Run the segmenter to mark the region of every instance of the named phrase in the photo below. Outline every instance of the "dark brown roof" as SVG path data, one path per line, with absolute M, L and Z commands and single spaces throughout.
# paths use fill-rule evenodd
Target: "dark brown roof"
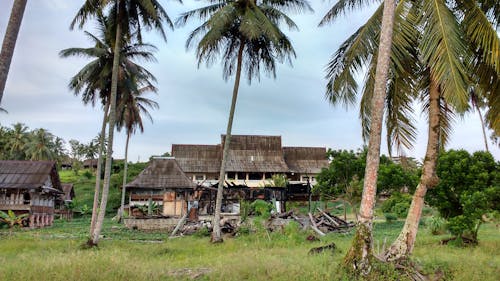
M 58 190 L 62 190 L 59 176 L 56 169 L 56 165 L 54 161 L 18 161 L 4 160 L 0 162 L 0 188 L 15 188 L 30 189 L 41 188 L 46 182 L 50 176 L 54 188 Z
M 157 158 L 152 160 L 148 166 L 131 182 L 126 185 L 127 188 L 161 189 L 191 188 L 195 188 L 196 186 L 184 173 L 175 159 L 171 158 Z
M 189 173 L 215 173 L 219 172 L 220 168 L 221 158 L 221 152 L 220 145 L 196 145 L 176 144 L 172 144 L 172 155 L 175 159 L 184 172 Z
M 62 189 L 64 193 L 64 194 L 61 195 L 63 201 L 72 201 L 75 196 L 74 188 L 73 184 L 69 183 L 63 183 L 62 185 Z
M 322 168 L 327 168 L 329 164 L 327 159 L 325 147 L 283 147 L 283 152 L 285 161 L 290 169 L 291 172 L 301 173 L 304 174 L 311 173 L 316 174 L 320 172 Z
M 242 135 L 232 135 L 229 150 L 226 171 L 231 172 L 270 172 L 283 173 L 289 170 L 284 160 L 281 144 L 281 137 L 279 136 Z M 225 135 L 222 135 L 222 147 L 225 142 Z

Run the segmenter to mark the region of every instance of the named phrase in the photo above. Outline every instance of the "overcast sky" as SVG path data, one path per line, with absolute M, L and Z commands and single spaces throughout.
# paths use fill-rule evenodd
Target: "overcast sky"
M 312 0 L 315 12 L 292 16 L 301 31 L 285 31 L 291 40 L 297 54 L 292 67 L 286 64 L 277 66 L 277 79 L 268 78 L 263 74 L 260 81 L 254 80 L 251 85 L 242 80 L 233 127 L 233 134 L 281 135 L 284 146 L 323 146 L 335 149 L 357 149 L 363 145 L 357 107 L 347 111 L 341 106 L 333 107 L 324 100 L 325 87 L 324 68 L 330 57 L 340 44 L 362 24 L 374 10 L 374 6 L 338 19 L 335 23 L 327 27 L 317 28 L 318 22 L 335 1 Z M 44 128 L 66 140 L 75 139 L 88 143 L 99 132 L 102 119 L 102 109 L 82 106 L 81 99 L 68 90 L 67 84 L 72 76 L 89 61 L 79 58 L 60 59 L 57 54 L 63 49 L 73 47 L 92 47 L 81 30 L 69 30 L 70 23 L 83 1 L 53 0 L 28 1 L 1 105 L 9 114 L 0 114 L 0 125 L 7 126 L 21 121 L 32 129 Z M 191 24 L 167 33 L 167 44 L 154 32 L 145 35 L 143 40 L 158 46 L 157 63 L 141 63 L 157 77 L 159 93 L 150 97 L 159 103 L 160 109 L 151 112 L 155 123 L 145 122 L 145 133 L 132 136 L 129 152 L 130 161 L 145 160 L 152 155 L 159 155 L 169 151 L 172 143 L 201 144 L 216 144 L 220 142 L 220 135 L 225 132 L 234 78 L 224 83 L 220 65 L 216 64 L 209 68 L 202 65 L 198 70 L 194 50 L 185 50 L 185 39 L 196 24 Z M 463 148 L 469 151 L 483 150 L 484 146 L 479 120 L 475 114 L 468 114 L 462 119 L 457 120 L 449 148 Z M 425 116 L 417 113 L 419 135 L 415 148 L 405 153 L 420 160 L 424 157 L 427 134 Z M 184 0 L 184 6 L 174 1 L 161 1 L 173 20 L 181 13 L 206 3 L 202 1 Z M 0 37 L 3 38 L 13 0 L 1 0 L 0 5 Z M 114 158 L 123 158 L 125 134 L 115 135 Z M 500 149 L 490 144 L 490 149 L 496 159 L 500 159 Z M 93 32 L 94 23 L 90 23 L 83 29 Z M 382 153 L 387 153 L 386 143 L 383 139 Z

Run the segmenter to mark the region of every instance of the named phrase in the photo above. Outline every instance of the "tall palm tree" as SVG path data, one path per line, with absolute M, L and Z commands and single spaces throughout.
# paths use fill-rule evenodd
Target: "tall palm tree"
M 386 121 L 389 151 L 393 142 L 398 146 L 410 147 L 415 140 L 416 133 L 412 118 L 411 103 L 419 96 L 429 117 L 429 130 L 427 150 L 421 180 L 413 198 L 408 217 L 402 232 L 385 258 L 389 260 L 394 260 L 409 255 L 413 247 L 423 204 L 423 198 L 427 189 L 436 184 L 435 167 L 439 145 L 444 145 L 450 132 L 450 119 L 454 116 L 449 112 L 450 106 L 460 113 L 467 109 L 467 91 L 468 85 L 466 76 L 472 74 L 465 72 L 484 73 L 485 64 L 481 63 L 466 67 L 460 58 L 468 57 L 467 50 L 460 41 L 467 36 L 462 34 L 451 7 L 437 1 L 400 1 L 396 10 L 395 34 L 392 49 L 390 79 L 386 104 Z M 356 82 L 351 79 L 353 71 L 359 70 L 363 65 L 369 65 L 363 93 L 360 116 L 363 124 L 364 136 L 371 120 L 367 116 L 371 109 L 363 103 L 369 99 L 373 76 L 373 64 L 370 58 L 377 53 L 376 35 L 380 29 L 380 8 L 359 30 L 344 43 L 334 56 L 329 65 L 327 97 L 334 103 L 352 101 L 357 88 Z M 482 59 L 471 59 L 470 62 L 478 62 Z M 474 11 L 473 7 L 467 7 L 467 11 Z M 486 27 L 482 32 L 490 33 Z M 482 50 L 483 44 L 481 48 L 470 48 Z M 413 84 L 412 81 L 421 81 Z M 474 68 L 480 68 L 475 72 Z
M 395 0 L 385 0 L 383 4 L 383 11 L 380 28 L 380 40 L 377 55 L 376 68 L 373 83 L 373 93 L 371 96 L 369 141 L 362 198 L 359 212 L 358 225 L 355 237 L 353 243 L 346 256 L 344 261 L 347 266 L 352 268 L 356 274 L 368 275 L 371 269 L 372 251 L 372 232 L 373 210 L 375 203 L 376 188 L 380 155 L 380 151 L 382 127 L 384 104 L 386 100 L 387 84 L 387 79 L 389 70 L 393 30 L 395 9 Z M 333 20 L 350 5 L 354 5 L 355 1 L 339 1 L 333 7 L 325 16 L 319 25 L 324 24 Z M 369 2 L 367 1 L 357 1 L 360 2 Z
M 4 38 L 0 55 L 0 105 L 2 100 L 7 78 L 15 47 L 20 28 L 22 21 L 27 0 L 15 0 L 12 8 L 11 13 Z
M 146 85 L 140 81 L 136 81 L 128 91 L 122 93 L 122 97 L 118 106 L 117 126 L 118 130 L 125 129 L 126 133 L 126 140 L 123 179 L 121 200 L 121 204 L 117 216 L 119 221 L 124 213 L 125 193 L 126 193 L 125 186 L 127 178 L 129 141 L 132 134 L 134 134 L 138 130 L 142 133 L 144 132 L 144 128 L 142 119 L 142 115 L 146 116 L 151 122 L 153 121 L 152 117 L 148 111 L 148 109 L 158 109 L 159 105 L 154 101 L 143 96 L 145 94 L 149 92 L 157 93 L 157 88 L 152 85 L 149 81 L 145 81 Z
M 219 225 L 226 165 L 226 161 L 231 140 L 231 133 L 242 68 L 246 71 L 246 75 L 249 82 L 255 77 L 259 78 L 261 67 L 268 73 L 276 76 L 275 70 L 276 62 L 290 61 L 295 56 L 295 52 L 289 40 L 279 27 L 283 23 L 291 29 L 297 29 L 295 23 L 286 15 L 284 11 L 313 11 L 306 0 L 284 0 L 280 1 L 268 0 L 229 0 L 209 1 L 209 5 L 182 14 L 175 22 L 179 25 L 185 25 L 187 21 L 197 18 L 204 22 L 190 33 L 186 45 L 188 49 L 198 42 L 196 53 L 199 67 L 204 61 L 208 66 L 220 57 L 223 67 L 223 78 L 226 80 L 235 73 L 235 79 L 229 116 L 226 132 L 216 200 L 216 206 L 213 223 L 212 242 L 222 242 L 220 225 Z
M 51 149 L 53 146 L 53 137 L 54 137 L 51 133 L 44 129 L 40 128 L 33 131 L 30 135 L 30 139 L 26 146 L 26 154 L 29 160 L 51 160 L 55 159 L 55 155 Z
M 122 39 L 131 37 L 134 33 L 140 43 L 142 41 L 142 28 L 153 29 L 157 29 L 166 40 L 166 38 L 163 28 L 164 21 L 172 28 L 174 28 L 167 14 L 158 1 L 154 0 L 87 0 L 79 10 L 71 25 L 71 29 L 78 23 L 80 28 L 92 17 L 101 14 L 108 6 L 112 25 L 110 28 L 114 33 L 115 37 L 113 49 L 114 53 L 112 68 L 112 77 L 110 90 L 108 128 L 108 144 L 106 154 L 107 156 L 105 165 L 104 182 L 99 211 L 89 242 L 92 245 L 97 245 L 104 220 L 105 212 L 109 190 L 111 172 L 111 168 L 113 140 L 115 125 L 118 83 L 119 77 L 120 54 Z
M 24 160 L 26 156 L 25 155 L 25 147 L 29 140 L 28 137 L 28 127 L 21 123 L 17 123 L 13 125 L 12 131 L 11 129 L 8 143 L 8 147 L 10 147 L 9 155 L 10 153 L 10 159 L 17 160 Z

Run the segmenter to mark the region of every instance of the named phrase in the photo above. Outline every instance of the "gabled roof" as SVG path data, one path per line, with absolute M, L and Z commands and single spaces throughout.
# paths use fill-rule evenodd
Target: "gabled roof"
M 329 164 L 327 159 L 325 147 L 283 147 L 283 152 L 285 161 L 290 169 L 291 172 L 306 174 L 310 173 L 315 174 L 320 173 L 322 168 L 327 168 Z
M 65 201 L 72 201 L 75 196 L 75 193 L 73 184 L 69 183 L 63 183 L 62 185 L 62 189 L 64 193 L 64 194 L 61 195 L 61 199 Z
M 62 191 L 60 180 L 56 169 L 56 165 L 54 161 L 23 161 L 1 160 L 0 163 L 0 188 L 12 188 L 33 189 L 42 188 L 50 176 L 50 178 L 54 189 Z
M 160 189 L 185 188 L 191 189 L 196 187 L 196 184 L 191 181 L 184 173 L 175 159 L 171 158 L 157 158 L 152 160 L 148 166 L 131 182 L 126 185 L 126 188 Z
M 175 159 L 184 172 L 189 173 L 218 173 L 220 169 L 221 161 L 221 152 L 220 145 L 199 145 L 177 144 L 172 144 L 172 155 Z
M 281 142 L 281 136 L 242 135 L 232 135 L 231 139 L 226 167 L 226 171 L 231 172 L 266 172 L 285 173 L 289 170 L 284 160 Z M 224 145 L 226 136 L 222 134 L 222 148 Z

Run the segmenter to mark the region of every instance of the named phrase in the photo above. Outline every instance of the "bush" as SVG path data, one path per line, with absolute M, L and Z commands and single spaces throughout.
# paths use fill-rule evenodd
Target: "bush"
M 398 218 L 396 214 L 392 213 L 384 213 L 384 214 L 386 221 L 386 222 L 390 223 L 397 220 L 397 218 Z
M 88 170 L 85 170 L 83 174 L 83 178 L 84 177 L 87 179 L 91 179 L 93 175 L 91 174 L 93 173 Z
M 446 229 L 446 220 L 443 218 L 439 216 L 432 216 L 427 219 L 426 224 L 431 234 L 436 235 L 444 234 Z
M 273 205 L 270 203 L 263 200 L 258 199 L 251 204 L 251 206 L 255 214 L 256 215 L 263 218 L 264 219 L 269 219 L 271 215 L 271 211 L 273 210 Z
M 395 193 L 391 195 L 391 197 L 383 202 L 381 208 L 384 214 L 385 213 L 392 213 L 396 215 L 400 218 L 403 218 L 407 216 L 408 210 L 412 200 L 411 195 L 407 194 Z

